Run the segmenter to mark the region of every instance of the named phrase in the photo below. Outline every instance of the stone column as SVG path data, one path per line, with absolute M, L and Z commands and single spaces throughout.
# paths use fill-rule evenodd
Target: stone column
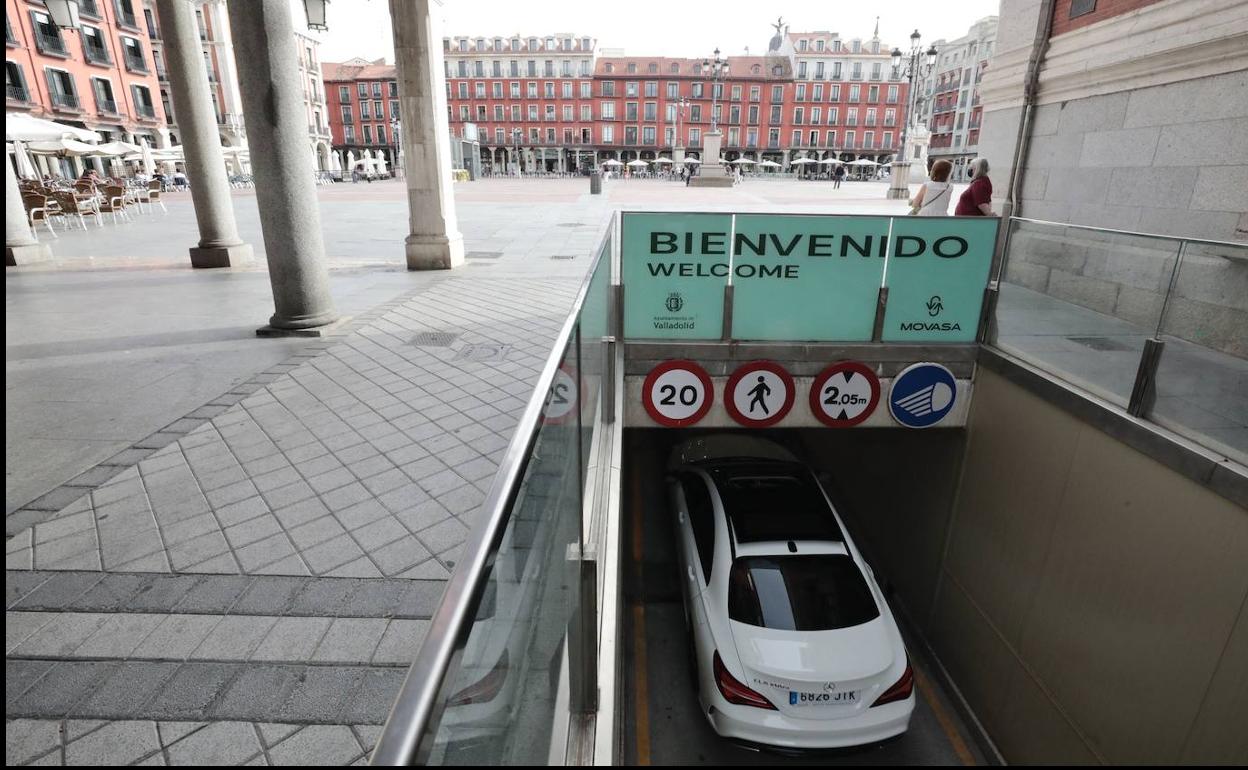
M 157 0 L 157 11 L 159 15 L 170 82 L 170 91 L 176 115 L 200 237 L 198 245 L 190 249 L 191 264 L 196 268 L 217 268 L 251 263 L 254 259 L 252 247 L 241 240 L 237 229 L 209 82 L 204 64 L 194 5 L 187 0 Z
M 228 8 L 248 140 L 252 153 L 251 163 L 275 307 L 267 333 L 309 329 L 329 324 L 338 318 L 329 291 L 329 280 L 311 158 L 307 150 L 307 121 L 289 0 L 229 0 Z
M 399 96 L 403 127 L 402 138 L 409 209 L 409 234 L 405 240 L 407 267 L 412 270 L 453 268 L 464 262 L 463 240 L 458 228 L 452 189 L 450 139 L 446 100 L 441 36 L 436 15 L 431 12 L 432 0 L 390 0 Z
M 13 166 L 6 156 L 6 266 L 15 266 L 51 259 L 51 252 L 47 246 L 38 242 L 31 231 Z

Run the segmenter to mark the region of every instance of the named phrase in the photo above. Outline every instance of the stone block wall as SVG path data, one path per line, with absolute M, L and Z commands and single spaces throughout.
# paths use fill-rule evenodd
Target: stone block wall
M 1020 217 L 1163 235 L 1244 243 L 1246 248 L 1188 247 L 1163 326 L 1163 332 L 1246 358 L 1248 354 L 1248 70 L 1210 77 L 1038 106 L 1020 192 Z M 1006 280 L 1152 329 L 1157 324 L 1171 276 L 1178 241 L 1101 235 L 1070 228 L 1023 228 L 1011 243 Z M 988 114 L 986 122 L 1014 123 L 1013 109 Z M 986 128 L 987 142 L 1005 133 Z M 1009 172 L 1000 173 L 999 184 L 1004 186 Z M 1013 143 L 1000 142 L 1003 152 Z

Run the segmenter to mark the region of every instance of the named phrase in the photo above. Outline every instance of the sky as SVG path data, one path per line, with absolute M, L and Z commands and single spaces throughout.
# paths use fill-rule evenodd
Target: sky
M 870 38 L 878 14 L 881 40 L 888 46 L 906 47 L 910 33 L 917 28 L 925 42 L 960 37 L 977 19 L 998 13 L 999 0 L 877 0 L 873 2 L 838 0 L 785 0 L 784 4 L 732 2 L 674 2 L 670 0 L 630 0 L 620 3 L 598 0 L 576 0 L 556 3 L 507 0 L 443 0 L 439 9 L 443 36 L 538 36 L 563 32 L 596 37 L 599 47 L 622 48 L 626 55 L 706 57 L 717 47 L 726 55 L 765 53 L 777 16 L 782 15 L 792 32 L 822 30 L 839 32 L 843 39 Z M 321 33 L 321 61 L 340 61 L 356 56 L 394 61 L 387 0 L 332 0 L 328 9 L 328 31 Z

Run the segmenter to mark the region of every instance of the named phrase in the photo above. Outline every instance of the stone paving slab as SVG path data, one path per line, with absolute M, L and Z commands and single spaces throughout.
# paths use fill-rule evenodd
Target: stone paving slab
M 17 719 L 6 721 L 6 765 L 123 765 L 127 764 L 188 765 L 254 764 L 263 765 L 346 765 L 366 760 L 380 733 L 374 725 L 313 725 L 228 721 L 80 720 Z
M 526 399 L 578 282 L 571 280 L 449 278 L 288 371 L 100 485 L 11 543 L 6 558 L 9 567 L 119 572 L 220 573 L 390 577 L 418 574 L 446 577 L 469 528 L 466 522 L 483 498 L 514 422 Z M 418 333 L 451 330 L 458 342 L 442 347 L 413 344 Z M 471 346 L 489 346 L 506 354 L 497 361 L 462 355 Z

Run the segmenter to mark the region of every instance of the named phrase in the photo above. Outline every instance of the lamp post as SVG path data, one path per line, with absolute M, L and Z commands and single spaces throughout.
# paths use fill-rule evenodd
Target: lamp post
M 676 119 L 676 132 L 672 149 L 674 162 L 679 163 L 683 162 L 684 149 L 682 136 L 683 126 L 683 115 L 687 107 L 690 103 L 688 99 L 680 97 L 676 104 L 677 108 Z
M 521 139 L 522 133 L 521 129 L 513 129 L 512 134 L 514 150 L 514 161 L 516 165 L 516 176 L 521 176 L 521 165 L 520 161 L 521 145 Z
M 703 64 L 703 70 L 710 70 L 712 85 L 712 94 L 711 133 L 717 132 L 717 117 L 718 97 L 722 82 L 728 71 L 728 60 L 721 58 L 720 49 L 716 48 L 714 52 L 714 60 L 704 59 Z
M 897 47 L 891 52 L 893 69 L 900 70 L 904 62 L 905 67 L 903 75 L 908 81 L 907 107 L 898 156 L 892 164 L 891 182 L 887 195 L 887 199 L 909 199 L 908 183 L 910 164 L 907 158 L 909 127 L 912 120 L 915 102 L 916 82 L 920 77 L 925 77 L 934 65 L 938 51 L 933 44 L 925 52 L 920 45 L 921 35 L 917 29 L 910 35 L 911 47 L 907 56 Z
M 402 176 L 402 157 L 400 132 L 401 124 L 400 120 L 396 117 L 392 117 L 390 123 L 391 131 L 392 153 L 391 158 L 393 171 L 393 175 L 397 178 Z

